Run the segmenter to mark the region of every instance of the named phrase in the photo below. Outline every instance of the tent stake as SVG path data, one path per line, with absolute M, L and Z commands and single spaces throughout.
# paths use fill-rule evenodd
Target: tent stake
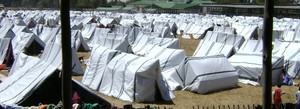
M 69 10 L 70 6 L 70 1 L 68 0 L 60 0 L 60 9 L 61 27 L 61 34 L 62 56 L 62 95 L 63 109 L 72 109 L 72 79 L 71 81 L 72 73 L 71 67 L 72 63 L 72 54 L 71 50 L 72 50 L 71 46 L 71 42 L 70 18 L 70 14 Z
M 263 29 L 263 69 L 263 75 L 264 79 L 263 86 L 263 109 L 271 109 L 272 99 L 271 92 L 272 94 L 272 66 L 271 62 L 272 52 L 272 45 L 273 27 L 273 16 L 274 4 L 273 0 L 265 0 L 264 16 Z

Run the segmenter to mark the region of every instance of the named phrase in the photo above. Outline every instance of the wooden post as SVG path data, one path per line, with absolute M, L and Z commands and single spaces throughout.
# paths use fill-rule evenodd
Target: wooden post
M 72 62 L 72 57 L 71 41 L 70 18 L 69 11 L 70 5 L 70 1 L 68 0 L 60 0 L 60 7 L 61 25 L 61 34 L 62 56 L 62 95 L 63 109 L 72 109 L 72 82 L 71 78 L 72 74 L 71 66 Z
M 263 75 L 264 79 L 263 84 L 263 97 L 262 95 L 263 101 L 263 109 L 271 109 L 272 97 L 271 95 L 272 91 L 272 66 L 271 62 L 272 54 L 272 43 L 273 25 L 273 16 L 274 4 L 273 0 L 265 0 L 264 16 L 263 27 L 263 67 Z

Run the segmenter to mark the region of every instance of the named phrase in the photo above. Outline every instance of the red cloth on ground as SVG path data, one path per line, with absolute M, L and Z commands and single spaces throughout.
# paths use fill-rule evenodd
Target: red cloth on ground
M 276 88 L 278 89 L 275 89 L 274 96 L 274 104 L 277 105 L 281 103 L 281 98 L 282 90 L 280 88 Z
M 72 102 L 73 104 L 77 103 L 80 104 L 81 100 L 81 99 L 78 93 L 76 91 L 73 93 Z
M 1 64 L 0 67 L 0 71 L 6 68 L 6 64 Z

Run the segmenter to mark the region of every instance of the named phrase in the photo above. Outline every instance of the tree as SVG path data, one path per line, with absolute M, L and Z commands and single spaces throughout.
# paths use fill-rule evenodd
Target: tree
M 277 5 L 292 5 L 294 1 L 292 0 L 274 0 L 274 4 Z M 254 1 L 258 4 L 264 4 L 265 0 L 256 0 Z

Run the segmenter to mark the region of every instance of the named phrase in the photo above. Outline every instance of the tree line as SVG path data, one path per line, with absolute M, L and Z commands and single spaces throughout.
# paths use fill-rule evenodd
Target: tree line
M 4 5 L 6 7 L 18 7 L 35 8 L 59 8 L 60 2 L 60 0 L 0 0 L 0 3 Z M 70 0 L 70 7 L 73 8 L 96 8 L 100 6 L 104 6 L 119 5 L 125 5 L 126 3 L 121 2 L 118 0 L 113 0 L 109 2 L 106 1 L 108 0 Z M 127 2 L 132 2 L 132 0 L 131 0 Z
M 4 5 L 6 7 L 18 7 L 37 8 L 59 8 L 59 0 L 0 0 L 0 3 Z M 122 5 L 123 5 L 127 4 L 119 1 L 121 0 L 112 0 L 109 2 L 106 1 L 108 0 L 70 0 L 70 7 L 74 9 L 79 8 L 77 9 L 86 8 L 92 8 L 92 9 L 96 8 L 100 6 Z M 242 4 L 246 3 L 259 4 L 263 4 L 265 0 L 211 0 L 213 1 L 220 4 Z M 295 0 L 274 0 L 275 5 L 290 5 L 294 4 Z M 130 0 L 127 2 L 133 2 L 138 0 Z

